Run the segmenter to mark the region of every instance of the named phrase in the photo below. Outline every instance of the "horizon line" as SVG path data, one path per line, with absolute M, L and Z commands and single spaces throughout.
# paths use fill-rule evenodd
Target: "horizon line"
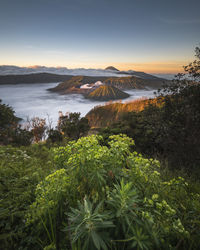
M 111 64 L 105 67 L 105 66 L 101 68 L 102 67 L 93 68 L 95 67 L 70 67 L 58 65 L 42 65 L 38 64 L 32 65 L 28 65 L 4 64 L 0 64 L 0 67 L 4 66 L 12 67 L 12 66 L 21 68 L 25 68 L 36 69 L 40 67 L 51 68 L 59 69 L 60 68 L 65 68 L 69 70 L 81 69 L 90 70 L 105 70 L 106 68 L 111 66 L 116 68 L 117 70 L 122 71 L 128 71 L 132 70 L 138 72 L 142 72 L 150 74 L 168 74 L 172 75 L 185 72 L 184 71 L 183 68 L 183 66 L 177 65 L 178 68 L 180 68 L 180 70 L 177 70 L 177 68 L 173 70 L 168 70 L 163 68 L 161 69 L 148 69 L 148 67 L 147 66 L 143 69 L 133 69 L 129 67 L 123 68 L 125 67 L 112 66 L 116 64 L 112 63 L 114 64 L 112 65 Z M 148 64 L 146 63 L 139 63 L 138 65 L 141 67 L 146 64 L 146 65 Z M 155 63 L 161 66 L 162 66 L 166 65 L 164 63 L 158 64 L 160 63 Z M 154 65 L 154 63 L 150 64 L 148 65 Z

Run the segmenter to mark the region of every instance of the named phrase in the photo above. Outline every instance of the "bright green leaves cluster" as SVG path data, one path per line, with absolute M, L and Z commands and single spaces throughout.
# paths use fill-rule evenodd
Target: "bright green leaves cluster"
M 58 167 L 64 167 L 72 183 L 77 185 L 77 189 L 79 193 L 77 198 L 84 197 L 86 194 L 90 197 L 101 199 L 105 194 L 106 190 L 114 178 L 119 178 L 123 174 L 122 170 L 126 165 L 125 158 L 130 154 L 129 147 L 134 142 L 126 136 L 122 135 L 120 136 L 112 136 L 109 143 L 110 147 L 102 146 L 100 145 L 101 137 L 97 136 L 83 137 L 76 142 L 70 142 L 68 146 L 55 149 L 55 162 Z
M 114 208 L 111 210 L 115 211 L 115 213 L 116 217 L 120 217 L 124 220 L 126 216 L 127 215 L 131 216 L 133 220 L 133 216 L 135 216 L 135 212 L 138 208 L 138 193 L 136 189 L 134 187 L 133 189 L 133 184 L 130 182 L 126 183 L 125 185 L 124 180 L 123 178 L 120 184 L 114 184 L 114 188 L 110 194 L 108 198 L 108 203 Z
M 109 141 L 110 140 L 108 143 L 110 147 L 110 150 L 116 155 L 126 156 L 130 154 L 130 146 L 132 146 L 134 145 L 134 141 L 130 138 L 125 135 L 121 134 L 117 135 L 114 135 L 109 137 Z
M 196 215 L 200 204 L 194 194 L 193 204 L 188 207 L 190 196 L 188 185 L 182 177 L 163 182 L 159 170 L 160 165 L 157 160 L 146 159 L 136 152 L 132 152 L 130 147 L 134 145 L 133 140 L 124 135 L 110 136 L 107 146 L 101 146 L 102 138 L 94 135 L 89 137 L 83 137 L 76 141 L 69 142 L 68 146 L 53 149 L 55 171 L 37 185 L 35 193 L 36 198 L 30 207 L 26 222 L 40 228 L 40 243 L 44 247 L 83 249 L 170 249 L 176 246 L 180 241 L 184 242 L 184 246 L 188 246 L 190 238 L 190 227 L 182 213 L 184 208 L 184 212 L 194 210 Z M 194 220 L 192 227 L 196 229 L 198 225 Z M 187 204 L 182 200 L 186 198 Z
M 38 230 L 38 242 L 42 245 L 51 244 L 47 247 L 55 247 L 57 241 L 59 237 L 60 224 L 62 223 L 62 218 L 64 211 L 64 207 L 66 210 L 67 197 L 69 197 L 69 178 L 66 174 L 66 169 L 60 169 L 47 176 L 46 178 L 37 185 L 35 193 L 36 197 L 35 200 L 30 207 L 26 217 L 26 224 L 30 226 L 35 226 Z M 44 231 L 47 236 L 46 238 L 43 237 Z
M 64 169 L 60 169 L 51 174 L 45 178 L 45 180 L 41 182 L 37 185 L 35 193 L 36 197 L 35 201 L 30 207 L 30 211 L 28 215 L 27 216 L 27 223 L 30 223 L 40 219 L 51 211 L 55 211 L 58 207 L 60 202 L 63 198 L 67 196 L 67 190 L 69 186 L 69 178 L 67 177 L 66 172 Z

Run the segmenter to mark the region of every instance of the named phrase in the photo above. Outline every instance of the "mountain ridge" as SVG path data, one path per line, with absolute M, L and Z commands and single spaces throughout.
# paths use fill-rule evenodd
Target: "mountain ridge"
M 74 76 L 72 75 L 60 75 L 48 73 L 32 73 L 34 74 L 20 75 L 0 75 L 0 84 L 19 84 L 24 83 L 28 84 L 39 83 L 44 83 L 59 82 L 66 81 L 72 78 Z
M 79 93 L 85 93 L 89 91 L 82 90 L 80 87 L 85 84 L 93 84 L 98 81 L 102 81 L 105 85 L 115 87 L 121 90 L 140 89 L 156 89 L 161 88 L 164 83 L 168 82 L 168 81 L 160 79 L 143 79 L 132 76 L 120 77 L 101 77 L 81 76 L 73 76 L 73 77 L 66 81 L 59 84 L 55 87 L 48 90 L 62 94 Z
M 0 76 L 11 75 L 23 75 L 34 74 L 45 73 L 61 75 L 71 75 L 76 76 L 74 75 L 95 76 L 109 76 L 124 77 L 128 75 L 137 77 L 145 79 L 155 79 L 159 78 L 159 77 L 146 73 L 138 71 L 131 70 L 125 71 L 121 71 L 117 69 L 112 66 L 110 66 L 105 69 L 87 69 L 81 68 L 73 69 L 69 69 L 65 67 L 53 67 L 39 66 L 23 67 L 7 65 L 0 65 Z

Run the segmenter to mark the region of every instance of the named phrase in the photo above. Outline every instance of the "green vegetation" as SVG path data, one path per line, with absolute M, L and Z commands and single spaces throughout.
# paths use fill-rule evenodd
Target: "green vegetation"
M 102 146 L 103 138 L 99 136 L 82 137 L 77 141 L 72 141 L 63 147 L 56 147 L 49 149 L 44 144 L 35 144 L 25 148 L 0 147 L 0 167 L 1 209 L 0 239 L 2 249 L 175 249 L 197 249 L 200 243 L 199 239 L 200 221 L 199 211 L 200 207 L 199 183 L 194 184 L 186 181 L 181 177 L 171 178 L 160 170 L 160 165 L 157 160 L 146 159 L 131 149 L 135 146 L 133 140 L 124 135 L 118 135 L 109 137 L 108 146 Z
M 60 116 L 57 127 L 59 132 L 61 133 L 66 137 L 70 139 L 78 139 L 82 136 L 86 135 L 90 128 L 87 118 L 83 117 L 81 118 L 79 113 L 73 112 L 75 113 L 69 113 L 65 115 Z
M 6 145 L 10 144 L 17 145 L 30 145 L 32 138 L 32 133 L 24 129 L 22 129 L 19 123 L 21 119 L 15 116 L 13 109 L 9 106 L 1 103 L 2 102 L 0 99 L 0 145 Z
M 34 231 L 31 232 L 26 226 L 25 221 L 25 217 L 28 208 L 35 198 L 34 191 L 37 184 L 47 175 L 53 170 L 53 161 L 50 153 L 48 149 L 42 145 L 35 144 L 28 147 L 15 148 L 10 146 L 0 146 L 0 198 L 1 202 L 0 211 L 0 241 L 1 249 L 31 249 L 27 246 L 30 244 L 35 244 L 38 234 L 34 235 Z

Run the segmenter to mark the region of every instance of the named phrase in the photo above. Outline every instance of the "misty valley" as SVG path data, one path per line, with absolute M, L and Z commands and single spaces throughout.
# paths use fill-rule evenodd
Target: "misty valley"
M 58 118 L 58 112 L 61 111 L 64 113 L 67 112 L 80 112 L 83 117 L 95 106 L 104 104 L 104 102 L 93 101 L 85 98 L 79 94 L 59 95 L 59 94 L 47 91 L 48 88 L 52 88 L 58 85 L 58 83 L 48 83 L 42 84 L 39 83 L 35 84 L 29 84 L 7 85 L 0 85 L 0 98 L 3 102 L 12 106 L 16 113 L 16 115 L 26 120 L 27 117 L 31 118 L 34 117 L 47 118 L 47 114 L 53 122 L 54 126 L 57 122 Z M 131 96 L 124 101 L 129 101 L 143 97 L 152 97 L 154 90 L 130 90 L 126 92 Z

